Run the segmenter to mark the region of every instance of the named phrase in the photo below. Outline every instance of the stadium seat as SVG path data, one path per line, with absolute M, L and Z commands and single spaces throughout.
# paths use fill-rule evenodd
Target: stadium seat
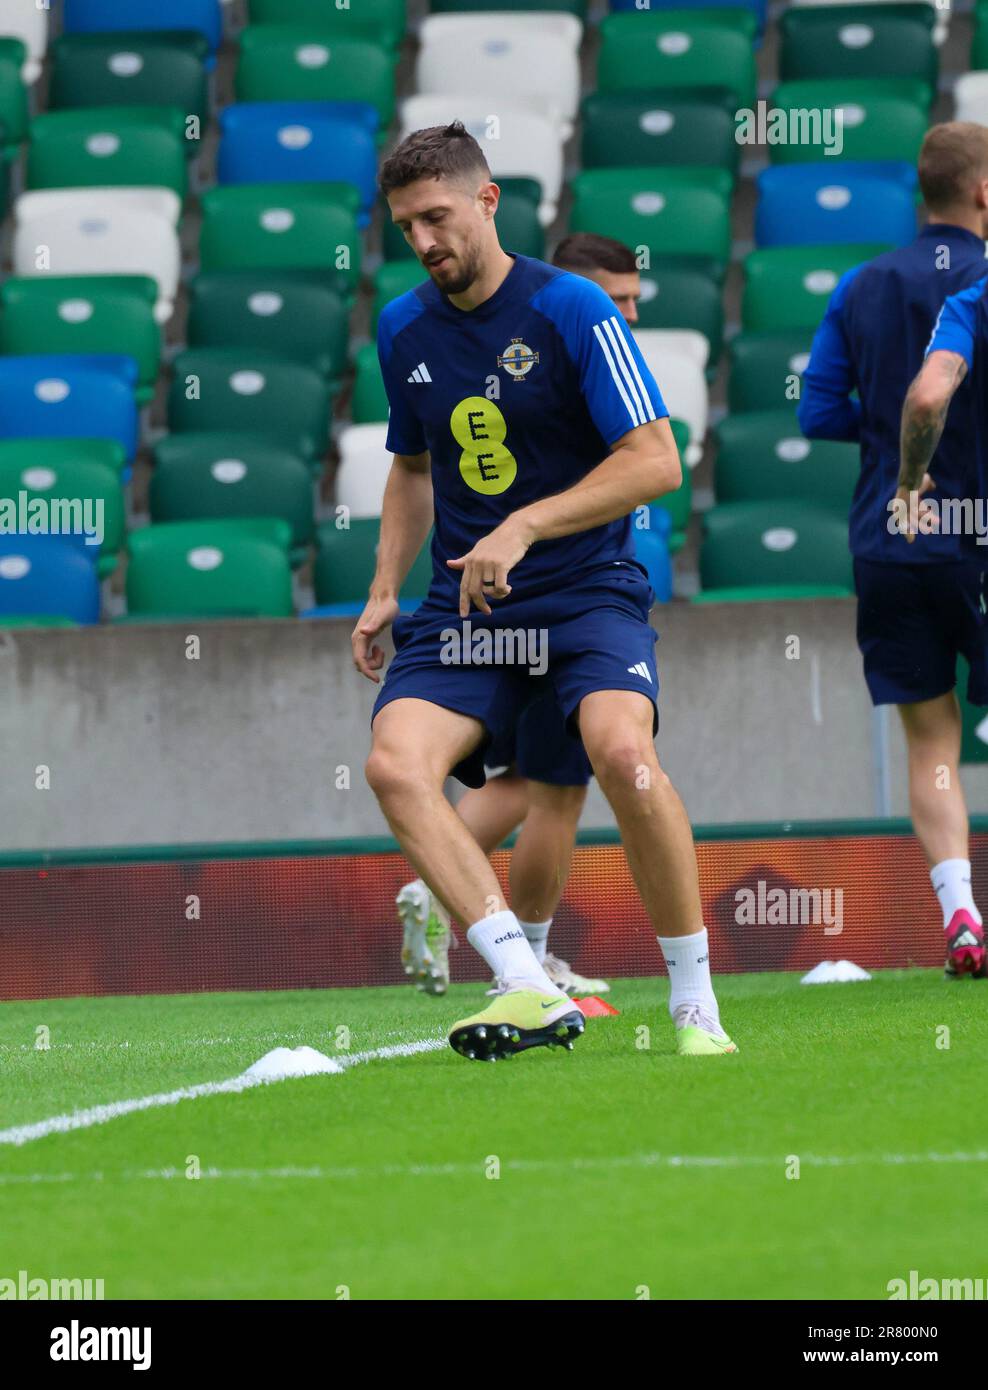
M 19 145 L 26 137 L 29 121 L 28 93 L 21 76 L 26 54 L 25 46 L 19 39 L 0 37 L 0 144 L 12 156 L 18 153 Z
M 356 372 L 350 404 L 350 415 L 354 424 L 366 424 L 387 422 L 389 414 L 389 404 L 381 372 L 375 343 L 364 344 L 357 352 L 355 362 Z
M 860 456 L 857 444 L 804 438 L 790 408 L 770 411 L 752 411 L 725 417 L 717 426 L 718 449 L 713 479 L 717 503 L 788 498 L 820 507 L 846 519 L 860 468 Z
M 492 0 L 432 0 L 430 7 L 431 13 L 465 13 L 490 12 L 493 7 Z M 586 18 L 587 8 L 587 0 L 540 0 L 539 11 L 552 14 L 565 13 L 572 14 L 583 22 Z M 529 0 L 498 0 L 496 8 L 499 13 L 513 16 L 517 12 L 530 13 L 532 8 Z M 268 0 L 269 3 L 277 3 L 277 0 Z
M 493 125 L 489 100 L 481 96 L 416 95 L 402 103 L 400 139 L 415 131 L 460 119 L 481 145 L 495 181 L 500 184 L 502 177 L 536 179 L 541 189 L 539 217 L 543 228 L 551 225 L 556 216 L 563 182 L 563 149 L 556 123 L 522 105 L 500 104 Z
M 500 243 L 505 250 L 540 259 L 545 258 L 545 232 L 540 219 L 540 210 L 542 194 L 541 185 L 532 179 L 501 176 L 496 180 L 502 193 L 495 218 Z M 399 229 L 393 222 L 385 200 L 381 200 L 382 206 L 382 250 L 386 260 L 408 260 L 416 255 Z
M 649 503 L 650 512 L 661 511 L 668 517 L 668 546 L 670 554 L 675 555 L 685 543 L 687 529 L 692 512 L 692 470 L 685 462 L 689 441 L 689 428 L 681 421 L 670 417 L 670 425 L 682 464 L 682 481 L 679 488 Z
M 363 610 L 375 571 L 380 524 L 376 518 L 350 519 L 349 526 L 339 526 L 331 521 L 318 527 L 317 546 L 313 568 L 314 593 L 323 613 L 310 612 L 307 616 L 357 615 Z M 403 612 L 413 609 L 427 594 L 432 578 L 431 547 L 427 539 L 402 586 L 399 597 Z
M 645 329 L 637 323 L 634 327 L 634 334 L 643 353 L 658 360 L 664 357 L 681 356 L 693 362 L 703 370 L 707 368 L 709 356 L 709 341 L 702 333 L 690 328 L 661 328 Z
M 704 256 L 723 268 L 730 257 L 731 232 L 729 207 L 733 180 L 728 169 L 671 168 L 647 169 L 603 169 L 582 171 L 572 181 L 574 201 L 568 230 L 594 232 L 614 237 L 633 249 L 645 246 L 653 256 Z
M 842 6 L 790 7 L 781 13 L 779 70 L 781 81 L 815 78 L 884 77 L 919 77 L 936 91 L 938 76 L 938 52 L 933 39 L 935 15 L 932 7 L 923 3 L 895 5 L 864 4 L 845 12 Z
M 835 155 L 825 154 L 819 145 L 808 144 L 802 140 L 791 140 L 769 145 L 769 158 L 774 165 L 821 161 L 839 165 L 847 161 L 903 161 L 914 167 L 927 125 L 931 94 L 925 83 L 908 79 L 825 78 L 780 84 L 773 93 L 772 106 L 787 113 L 787 128 L 791 129 L 790 113 L 800 111 L 816 112 L 827 108 L 841 115 L 841 151 Z
M 953 119 L 957 121 L 967 121 L 985 125 L 988 124 L 988 71 L 972 71 L 958 76 L 953 91 L 954 104 Z
M 136 211 L 155 216 L 177 230 L 180 224 L 183 203 L 174 191 L 168 188 L 150 186 L 114 187 L 63 187 L 23 192 L 17 199 L 14 210 L 16 222 L 39 221 L 47 216 L 71 212 L 87 219 L 95 219 L 100 215 Z
M 187 336 L 189 347 L 245 346 L 265 350 L 277 356 L 306 363 L 334 383 L 346 369 L 348 344 L 348 309 L 343 297 L 329 283 L 298 277 L 289 272 L 261 271 L 215 271 L 199 275 L 191 282 Z
M 392 456 L 386 449 L 387 423 L 371 423 L 350 426 L 342 431 L 337 442 L 340 458 L 335 481 L 335 498 L 337 506 L 346 507 L 350 516 L 356 518 L 379 517 L 386 483 L 392 467 Z
M 57 266 L 60 275 L 147 275 L 157 283 L 156 321 L 164 324 L 172 314 L 180 277 L 181 259 L 177 230 L 165 217 L 142 208 L 136 200 L 104 198 L 102 189 L 79 190 L 77 198 L 58 201 L 34 216 L 27 215 L 24 208 L 36 209 L 35 194 L 24 195 L 15 206 L 16 222 L 13 245 L 13 262 L 15 275 L 35 277 L 47 274 L 51 266 Z M 46 258 L 40 263 L 39 248 L 46 248 Z
M 869 238 L 901 246 L 915 239 L 917 228 L 916 195 L 901 177 L 869 172 L 867 166 L 823 162 L 771 167 L 762 171 L 757 178 L 758 199 L 755 217 L 755 242 L 760 247 L 859 243 Z M 913 175 L 912 166 L 902 165 L 904 171 Z
M 187 115 L 196 116 L 203 127 L 209 118 L 209 98 L 206 66 L 210 50 L 204 35 L 196 31 L 134 31 L 127 33 L 62 34 L 52 45 L 49 105 L 52 110 L 97 106 L 106 107 L 129 105 L 175 106 Z
M 558 22 L 572 19 L 571 15 L 548 15 L 544 24 L 540 15 L 506 16 L 502 26 L 500 14 L 438 16 L 424 20 L 415 76 L 416 91 L 430 95 L 484 97 L 515 106 L 526 106 L 555 125 L 564 141 L 572 132 L 580 97 L 579 37 Z
M 775 499 L 720 504 L 704 514 L 704 533 L 700 554 L 701 583 L 704 590 L 772 585 L 825 585 L 852 589 L 852 567 L 848 546 L 846 521 L 825 510 L 796 501 Z
M 703 334 L 708 343 L 708 367 L 713 370 L 718 364 L 723 345 L 724 311 L 721 290 L 716 281 L 698 271 L 671 263 L 653 262 L 650 269 L 640 271 L 641 295 L 637 305 L 638 323 L 636 330 L 689 328 Z
M 317 21 L 304 24 L 251 25 L 240 33 L 240 49 L 235 75 L 235 90 L 237 102 L 280 101 L 367 101 L 377 110 L 382 138 L 393 117 L 395 104 L 395 53 L 383 45 L 357 38 L 342 38 L 323 30 Z
M 292 580 L 288 552 L 292 529 L 283 519 L 249 519 L 159 523 L 129 532 L 127 544 L 129 556 L 126 578 L 128 615 L 163 618 L 174 617 L 288 617 L 293 615 Z
M 888 249 L 888 244 L 861 244 L 854 245 L 773 248 L 757 250 L 749 254 L 744 261 L 745 279 L 742 302 L 742 323 L 745 330 L 814 329 L 824 315 L 830 295 L 844 272 Z
M 201 270 L 320 270 L 339 274 L 340 282 L 355 291 L 360 275 L 360 240 L 357 225 L 358 191 L 347 184 L 280 183 L 215 187 L 204 192 L 201 201 L 203 217 L 200 238 Z
M 813 334 L 813 327 L 801 329 L 761 332 L 743 332 L 736 335 L 730 342 L 730 370 L 728 374 L 728 408 L 730 412 L 788 409 L 794 415 L 798 406 L 802 375 L 808 365 Z
M 377 155 L 373 126 L 366 120 L 337 114 L 331 104 L 311 102 L 250 102 L 228 106 L 220 115 L 221 137 L 216 170 L 219 184 L 293 183 L 314 182 L 352 184 L 360 195 L 358 223 L 363 228 L 369 220 L 369 212 L 377 192 Z M 373 116 L 372 107 L 362 109 Z
M 0 357 L 0 438 L 29 437 L 102 437 L 119 442 L 129 461 L 137 450 L 138 418 L 133 386 L 120 373 L 120 361 L 107 357 L 101 365 L 98 357 Z M 136 363 L 131 359 L 121 359 L 130 362 L 136 384 Z
M 758 32 L 764 31 L 767 15 L 767 0 L 723 0 L 717 8 L 724 10 L 736 8 L 751 11 L 754 15 Z M 668 8 L 685 11 L 694 10 L 706 10 L 710 8 L 708 0 L 662 0 L 655 8 Z M 609 9 L 613 12 L 619 13 L 629 11 L 637 12 L 642 8 L 640 0 L 610 0 Z
M 144 404 L 152 398 L 161 356 L 161 331 L 153 316 L 158 287 L 149 276 L 11 277 L 0 288 L 0 354 L 27 355 L 46 353 L 123 353 L 135 359 L 138 369 L 137 399 Z
M 372 301 L 371 324 L 371 333 L 376 334 L 380 314 L 385 305 L 428 279 L 428 274 L 417 259 L 383 263 L 374 274 L 373 281 L 374 292 Z
M 134 4 L 134 0 L 64 0 L 63 31 L 71 34 L 117 32 L 132 30 L 199 30 L 208 41 L 211 64 L 222 41 L 223 18 L 220 0 L 169 0 L 166 5 L 155 4 L 146 8 Z
M 670 526 L 668 515 L 664 511 L 649 512 L 650 525 L 644 527 L 632 526 L 632 542 L 636 560 L 645 568 L 653 591 L 655 602 L 664 603 L 673 597 L 673 572 L 669 542 Z
M 250 0 L 250 20 L 252 24 L 314 24 L 329 34 L 366 39 L 395 51 L 400 46 L 406 27 L 406 0 L 360 0 L 360 4 L 340 5 L 337 0 Z
M 138 106 L 111 108 L 89 108 L 44 113 L 31 122 L 26 179 L 28 188 L 119 186 L 147 185 L 170 188 L 183 200 L 188 187 L 187 156 L 192 143 L 184 138 L 185 118 L 179 108 Z
M 154 468 L 150 484 L 149 505 L 152 522 L 181 521 L 212 518 L 280 517 L 291 526 L 292 565 L 303 562 L 314 532 L 312 479 L 304 461 L 287 449 L 249 434 L 215 432 L 167 435 L 153 448 Z
M 0 12 L 0 35 L 20 42 L 24 48 L 20 72 L 21 81 L 27 86 L 33 85 L 41 74 L 43 62 L 48 48 L 48 4 L 30 0 L 7 0 Z
M 93 558 L 71 541 L 45 534 L 0 534 L 0 624 L 7 618 L 64 618 L 80 624 L 96 624 L 100 615 L 100 584 Z
M 672 89 L 665 92 L 645 91 L 593 92 L 582 101 L 582 161 L 584 168 L 678 165 L 696 166 L 711 165 L 729 169 L 736 177 L 740 154 L 733 111 L 726 102 L 705 99 L 702 91 Z
M 324 378 L 313 369 L 248 346 L 224 348 L 190 348 L 179 354 L 174 363 L 174 376 L 168 395 L 168 423 L 173 432 L 236 431 L 280 442 L 317 468 L 328 446 L 330 417 L 329 392 Z
M 752 41 L 756 20 L 746 18 L 746 11 L 710 10 L 689 11 L 679 10 L 609 14 L 602 22 L 597 85 L 600 93 L 647 89 L 719 87 L 728 91 L 735 107 L 753 107 L 756 91 L 756 68 Z
M 116 441 L 105 438 L 33 438 L 0 439 L 0 468 L 45 468 L 57 472 L 74 469 L 76 465 L 102 465 L 119 477 L 126 468 L 127 456 L 122 446 Z
M 90 564 L 96 563 L 100 579 L 107 576 L 115 569 L 125 533 L 124 495 L 119 471 L 108 463 L 65 456 L 62 461 L 31 461 L 8 454 L 0 446 L 0 497 L 14 499 L 23 491 L 29 506 L 33 499 L 39 499 L 50 509 L 49 524 L 54 528 L 56 509 L 65 513 L 58 532 L 66 541 L 82 549 Z M 89 544 L 95 526 L 101 533 L 101 544 Z
M 709 409 L 708 387 L 703 368 L 694 360 L 674 350 L 663 349 L 660 334 L 658 339 L 648 331 L 636 332 L 635 337 L 644 358 L 657 383 L 664 402 L 671 416 L 682 421 L 688 427 L 690 443 L 685 451 L 684 462 L 693 467 L 700 458 L 707 429 Z

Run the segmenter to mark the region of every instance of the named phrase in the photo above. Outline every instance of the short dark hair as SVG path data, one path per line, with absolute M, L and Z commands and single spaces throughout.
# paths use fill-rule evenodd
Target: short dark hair
M 410 133 L 382 163 L 379 176 L 381 194 L 386 198 L 391 191 L 421 179 L 445 179 L 463 181 L 476 177 L 478 181 L 489 181 L 491 177 L 489 166 L 479 143 L 466 129 L 462 122 L 458 120 L 447 125 L 424 128 Z
M 918 178 L 925 203 L 931 211 L 952 208 L 966 200 L 975 181 L 988 178 L 988 128 L 971 122 L 946 122 L 931 126 L 924 138 L 918 160 Z
M 639 269 L 635 256 L 630 248 L 615 239 L 593 233 L 581 232 L 568 235 L 559 244 L 553 256 L 553 265 L 578 273 L 594 270 L 603 270 L 618 274 L 632 273 Z

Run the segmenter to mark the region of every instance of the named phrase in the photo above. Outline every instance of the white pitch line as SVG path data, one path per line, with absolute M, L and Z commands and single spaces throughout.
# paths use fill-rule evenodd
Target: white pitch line
M 219 1082 L 209 1082 L 133 1099 L 110 1102 L 35 1122 L 0 1130 L 0 1144 L 19 1146 L 55 1133 L 64 1133 L 103 1124 L 129 1114 L 212 1095 L 237 1093 L 259 1086 L 295 1078 L 285 1076 L 265 1078 L 245 1074 Z M 394 1044 L 356 1054 L 341 1054 L 334 1058 L 344 1070 L 368 1061 L 410 1056 L 447 1047 L 447 1040 L 431 1038 L 413 1042 Z
M 606 1171 L 614 1169 L 735 1169 L 745 1167 L 784 1168 L 790 1160 L 790 1155 L 682 1155 L 648 1152 L 636 1154 L 548 1159 L 504 1159 L 501 1163 L 501 1175 L 571 1171 Z M 357 1178 L 481 1176 L 486 1172 L 485 1162 L 426 1164 L 331 1167 L 202 1168 L 199 1179 L 234 1180 L 296 1179 L 334 1181 Z M 988 1151 L 942 1153 L 822 1155 L 800 1155 L 800 1164 L 813 1168 L 939 1164 L 975 1165 L 988 1162 Z M 0 1186 L 115 1180 L 158 1181 L 189 1180 L 185 1168 L 126 1170 L 120 1172 L 0 1174 Z

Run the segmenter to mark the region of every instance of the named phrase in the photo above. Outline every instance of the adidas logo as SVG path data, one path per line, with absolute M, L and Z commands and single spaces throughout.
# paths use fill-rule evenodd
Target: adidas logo
M 650 684 L 652 683 L 652 678 L 648 669 L 644 662 L 640 662 L 627 668 L 628 672 L 636 675 L 644 679 Z
M 970 930 L 965 930 L 956 938 L 952 944 L 952 949 L 956 949 L 961 946 L 977 946 L 981 944 L 978 938 Z
M 414 370 L 411 375 L 406 378 L 409 383 L 430 383 L 432 379 L 423 360 Z

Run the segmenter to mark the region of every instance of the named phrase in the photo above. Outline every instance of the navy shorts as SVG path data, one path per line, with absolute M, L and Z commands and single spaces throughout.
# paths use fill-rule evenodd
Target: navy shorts
M 504 741 L 492 742 L 485 751 L 484 759 L 487 770 L 513 766 L 519 775 L 527 779 L 558 786 L 586 786 L 592 778 L 592 768 L 580 738 L 571 732 L 551 685 L 548 689 L 535 694 L 520 716 L 515 734 Z
M 854 559 L 855 586 L 858 597 L 857 640 L 864 659 L 865 678 L 874 704 L 906 704 L 935 698 L 955 688 L 958 653 L 969 663 L 968 700 L 975 705 L 988 705 L 988 628 L 985 611 L 984 583 L 988 560 L 983 564 L 976 560 L 916 564 L 884 563 Z
M 551 693 L 563 723 L 554 727 L 553 737 L 568 736 L 582 752 L 575 717 L 582 698 L 597 690 L 636 690 L 653 703 L 653 733 L 659 725 L 656 704 L 658 682 L 654 648 L 657 635 L 647 621 L 653 594 L 647 578 L 639 567 L 624 563 L 606 566 L 562 590 L 516 599 L 506 605 L 494 604 L 491 616 L 475 611 L 465 620 L 447 607 L 426 600 L 412 615 L 400 615 L 392 625 L 395 653 L 374 706 L 372 721 L 386 704 L 400 698 L 419 698 L 480 720 L 488 734 L 472 754 L 451 771 L 468 787 L 484 786 L 484 762 L 493 765 L 491 751 L 516 755 L 518 733 L 530 703 Z M 536 780 L 560 781 L 547 775 L 549 757 L 528 758 L 529 744 L 518 770 Z M 536 709 L 528 732 L 536 741 L 540 716 Z M 576 754 L 565 744 L 567 763 Z

